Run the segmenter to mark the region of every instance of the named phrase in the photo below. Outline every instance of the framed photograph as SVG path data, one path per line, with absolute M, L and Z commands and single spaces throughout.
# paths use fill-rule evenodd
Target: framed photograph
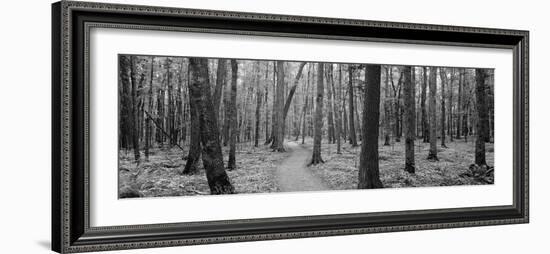
M 354 234 L 525 223 L 529 221 L 528 31 L 218 11 L 130 5 L 61 1 L 52 5 L 52 250 L 63 253 Z

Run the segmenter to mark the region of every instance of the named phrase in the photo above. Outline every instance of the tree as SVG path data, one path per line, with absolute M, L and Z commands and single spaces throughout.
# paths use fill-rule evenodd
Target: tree
M 475 69 L 476 81 L 476 91 L 477 113 L 478 117 L 477 126 L 477 137 L 475 147 L 475 163 L 479 166 L 486 166 L 485 148 L 485 144 L 487 137 L 488 119 L 488 115 L 486 87 L 487 70 L 483 69 Z
M 197 165 L 200 159 L 201 155 L 201 140 L 200 136 L 201 132 L 199 119 L 200 121 L 199 111 L 195 102 L 191 97 L 189 101 L 190 121 L 190 145 L 187 157 L 187 161 L 182 174 L 194 174 L 197 170 Z
M 445 143 L 445 138 L 446 118 L 446 108 L 445 99 L 446 101 L 445 92 L 445 87 L 447 80 L 446 68 L 440 68 L 439 70 L 441 82 L 441 147 L 446 148 L 447 148 L 446 144 Z
M 429 98 L 429 118 L 430 116 L 429 127 L 430 131 L 429 136 L 429 141 L 430 145 L 429 154 L 427 160 L 438 161 L 437 152 L 437 145 L 436 147 L 437 138 L 436 129 L 437 131 L 436 116 L 436 97 L 437 67 L 429 67 L 429 93 L 430 91 Z
M 255 128 L 254 147 L 258 147 L 259 143 L 260 131 L 260 123 L 261 119 L 260 110 L 262 102 L 262 92 L 260 89 L 260 61 L 257 61 L 256 64 L 256 100 L 255 121 Z
M 126 108 L 126 118 L 125 122 L 126 126 L 126 131 L 129 131 L 132 145 L 134 152 L 134 160 L 138 163 L 140 158 L 139 143 L 138 114 L 138 109 L 139 91 L 138 91 L 136 78 L 137 74 L 134 70 L 136 56 L 121 56 L 120 62 L 121 78 L 121 82 L 123 87 L 129 88 L 129 95 L 130 99 L 124 101 L 130 104 L 129 110 Z
M 214 109 L 211 97 L 211 93 L 208 68 L 208 60 L 203 58 L 189 58 L 190 81 L 189 88 L 190 100 L 195 106 L 199 122 L 200 132 L 200 137 L 202 148 L 202 159 L 206 174 L 207 179 L 211 194 L 227 194 L 234 193 L 234 189 L 224 168 L 222 151 L 219 139 L 219 131 L 217 121 L 214 113 Z
M 390 72 L 390 66 L 386 66 L 385 69 L 385 73 L 384 102 L 384 146 L 389 146 L 390 144 L 391 122 L 391 118 L 390 107 L 391 109 L 390 100 L 390 90 L 389 86 Z
M 396 142 L 400 142 L 401 136 L 401 130 L 402 126 L 401 122 L 401 117 L 402 113 L 400 101 L 401 99 L 401 93 L 403 80 L 403 76 L 404 76 L 402 71 L 401 70 L 397 85 L 396 87 L 394 82 L 393 75 L 393 67 L 390 66 L 390 77 L 391 85 L 393 92 L 394 111 L 395 125 L 395 140 Z
M 358 188 L 363 189 L 382 188 L 383 186 L 379 176 L 379 164 L 378 143 L 379 127 L 380 87 L 380 81 L 381 69 L 380 65 L 367 65 L 365 73 L 364 104 L 362 116 L 362 134 L 363 140 L 361 145 L 361 149 L 359 169 L 359 179 Z
M 227 65 L 226 64 L 227 60 L 223 59 L 218 59 L 217 63 L 216 80 L 216 84 L 213 95 L 214 112 L 217 120 L 219 116 L 219 111 L 223 87 L 225 86 L 226 82 Z
M 414 72 L 414 66 L 412 72 L 410 66 L 405 66 L 403 70 L 404 80 L 404 97 L 405 119 L 404 123 L 405 131 L 405 171 L 411 173 L 415 173 L 414 143 L 415 139 L 416 116 L 415 103 L 415 95 Z
M 423 73 L 421 97 L 421 120 L 422 132 L 423 142 L 425 143 L 429 142 L 429 133 L 428 118 L 426 108 L 426 104 L 427 84 L 428 80 L 427 73 L 427 67 L 423 67 Z
M 274 151 L 281 152 L 285 152 L 284 145 L 284 125 L 285 121 L 283 112 L 284 108 L 283 99 L 284 101 L 284 89 L 285 83 L 284 79 L 285 75 L 284 70 L 285 61 L 277 61 L 277 70 L 276 72 L 277 76 L 276 91 L 274 105 L 273 110 L 273 114 L 275 114 L 275 119 L 273 122 L 273 142 L 271 147 Z
M 317 72 L 317 93 L 315 102 L 316 102 L 315 106 L 314 131 L 314 144 L 311 162 L 310 161 L 309 165 L 315 165 L 320 163 L 324 163 L 324 162 L 321 156 L 321 143 L 322 139 L 323 117 L 323 108 L 324 86 L 324 63 L 318 63 Z
M 357 142 L 357 138 L 355 128 L 355 124 L 354 111 L 355 113 L 354 98 L 353 77 L 353 67 L 350 63 L 350 65 L 348 65 L 348 77 L 349 105 L 349 140 L 351 145 L 355 147 L 356 146 L 358 146 Z
M 231 85 L 229 106 L 230 128 L 229 146 L 230 146 L 229 154 L 228 167 L 229 170 L 232 170 L 236 168 L 236 155 L 235 157 L 236 149 L 236 141 L 238 133 L 237 116 L 237 107 L 236 103 L 237 91 L 238 66 L 237 60 L 231 60 Z
M 327 64 L 326 67 L 327 69 L 325 74 L 325 78 L 327 81 L 327 89 L 328 109 L 327 107 L 328 115 L 327 119 L 328 125 L 328 132 L 327 130 L 328 138 L 328 143 L 335 143 L 335 129 L 334 116 L 333 93 L 331 88 L 333 80 L 332 79 L 332 64 Z M 331 84 L 328 83 L 330 82 Z
M 461 137 L 462 125 L 461 126 L 462 118 L 463 113 L 464 115 L 462 104 L 462 99 L 464 79 L 464 71 L 462 68 L 459 72 L 459 85 L 458 90 L 457 107 L 457 111 L 456 132 L 456 139 L 460 139 Z
M 331 109 L 334 113 L 335 119 L 335 135 L 334 137 L 336 141 L 337 147 L 337 154 L 341 154 L 341 128 L 342 130 L 341 123 L 341 114 L 338 109 L 338 98 L 340 97 L 336 92 L 335 86 L 334 83 L 333 70 L 333 66 L 334 65 L 330 64 L 329 70 L 330 84 L 331 82 L 332 92 Z M 339 79 L 339 83 L 343 82 L 342 81 L 341 73 L 340 71 Z
M 150 113 L 151 112 L 153 107 L 153 90 L 154 68 L 154 63 L 155 57 L 151 57 L 150 71 L 149 84 L 148 92 L 147 105 L 147 109 Z M 151 144 L 150 145 L 151 139 L 151 131 L 152 133 L 151 124 L 151 119 L 147 118 L 146 122 L 145 133 L 145 150 L 144 152 L 146 160 L 149 160 L 149 151 Z

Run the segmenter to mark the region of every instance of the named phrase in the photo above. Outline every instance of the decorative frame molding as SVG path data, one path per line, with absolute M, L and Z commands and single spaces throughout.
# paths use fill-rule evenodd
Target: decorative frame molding
M 52 4 L 52 250 L 62 253 L 66 253 L 233 242 L 387 232 L 524 223 L 529 222 L 529 76 L 529 31 L 419 24 L 328 18 L 204 10 L 146 6 L 65 1 Z M 512 206 L 473 207 L 463 208 L 314 216 L 161 224 L 103 227 L 89 227 L 88 113 L 89 31 L 92 27 L 222 33 L 268 36 L 371 41 L 513 49 L 514 59 L 514 201 Z

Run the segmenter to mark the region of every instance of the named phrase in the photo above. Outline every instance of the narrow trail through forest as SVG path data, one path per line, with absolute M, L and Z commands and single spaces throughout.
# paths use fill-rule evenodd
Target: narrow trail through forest
M 304 148 L 295 142 L 290 141 L 285 143 L 285 148 L 290 151 L 291 155 L 285 159 L 277 169 L 277 179 L 279 190 L 283 192 L 309 191 L 320 190 L 329 190 L 330 188 L 324 183 L 322 179 L 313 174 L 307 167 L 307 162 L 311 157 L 312 151 Z

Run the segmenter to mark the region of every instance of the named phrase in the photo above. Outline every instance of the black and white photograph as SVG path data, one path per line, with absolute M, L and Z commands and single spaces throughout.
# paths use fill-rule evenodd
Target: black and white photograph
M 119 54 L 118 121 L 119 126 L 118 145 L 119 198 L 124 198 L 288 192 L 469 185 L 494 184 L 494 69 L 438 66 L 409 66 L 385 64 L 316 62 Z

